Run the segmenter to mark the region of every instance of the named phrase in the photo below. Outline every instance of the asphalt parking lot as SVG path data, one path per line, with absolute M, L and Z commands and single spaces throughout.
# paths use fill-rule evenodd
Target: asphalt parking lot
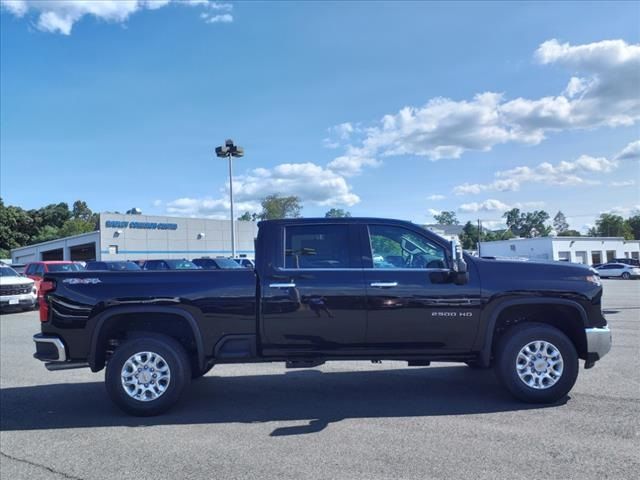
M 640 468 L 640 281 L 605 280 L 604 310 L 614 333 L 614 350 L 592 370 L 583 370 L 569 398 L 557 405 L 541 407 L 518 403 L 500 388 L 491 371 L 476 371 L 454 364 L 439 364 L 425 368 L 408 368 L 404 362 L 337 362 L 307 370 L 285 370 L 283 364 L 220 366 L 192 384 L 187 397 L 175 409 L 159 418 L 132 418 L 120 412 L 108 400 L 103 383 L 103 373 L 93 374 L 86 370 L 49 372 L 34 358 L 32 336 L 39 328 L 36 312 L 2 314 L 0 321 L 0 478 L 5 479 L 64 479 L 291 478 L 355 479 L 464 478 L 485 479 L 548 478 L 575 479 L 634 478 Z

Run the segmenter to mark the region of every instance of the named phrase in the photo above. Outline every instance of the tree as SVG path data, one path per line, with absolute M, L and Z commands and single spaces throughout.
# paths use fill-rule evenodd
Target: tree
M 302 208 L 300 204 L 300 198 L 296 196 L 280 196 L 277 194 L 273 194 L 266 197 L 261 201 L 262 211 L 259 215 L 259 218 L 263 220 L 287 218 L 297 218 L 301 216 L 300 212 Z
M 33 234 L 37 233 L 38 230 L 31 216 L 20 207 L 10 206 L 5 206 L 0 197 L 0 249 L 7 251 L 20 246 L 28 244 Z
M 581 234 L 580 232 L 576 230 L 569 229 L 558 233 L 558 236 L 564 237 L 575 236 L 581 236 Z
M 458 219 L 457 219 L 454 211 L 443 211 L 438 214 L 434 214 L 433 217 L 438 224 L 443 225 L 458 225 L 459 223 Z
M 240 221 L 256 221 L 259 217 L 260 216 L 256 213 L 249 213 L 248 211 L 244 213 L 237 219 Z
M 640 213 L 636 213 L 628 218 L 625 222 L 627 225 L 629 230 L 632 234 L 634 239 L 640 240 Z
M 567 223 L 565 215 L 560 211 L 558 211 L 553 220 L 553 225 L 557 235 L 561 235 L 570 228 L 568 223 Z
M 548 236 L 552 229 L 545 224 L 549 219 L 548 213 L 544 211 L 522 212 L 515 207 L 502 215 L 506 220 L 506 224 L 514 235 L 527 238 L 536 237 Z
M 597 237 L 598 235 L 598 231 L 596 227 L 590 227 L 587 232 L 587 236 L 590 237 Z
M 469 250 L 473 250 L 477 248 L 478 238 L 478 227 L 469 221 L 464 225 L 461 235 L 460 233 L 460 241 L 463 249 Z
M 342 209 L 331 208 L 330 210 L 325 213 L 325 218 L 338 218 L 351 217 L 351 213 Z
M 633 231 L 629 224 L 621 216 L 609 213 L 603 213 L 596 221 L 596 228 L 597 236 L 612 237 L 623 237 L 627 240 L 631 240 L 634 236 Z
M 85 201 L 77 200 L 73 203 L 72 210 L 72 217 L 75 219 L 79 219 L 87 221 L 91 219 L 92 215 L 92 211 L 87 205 Z

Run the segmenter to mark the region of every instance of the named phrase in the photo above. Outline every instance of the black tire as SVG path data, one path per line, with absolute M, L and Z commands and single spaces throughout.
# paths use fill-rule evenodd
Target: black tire
M 553 403 L 565 397 L 575 384 L 579 369 L 577 352 L 571 340 L 561 331 L 551 326 L 540 323 L 526 323 L 511 328 L 505 333 L 498 346 L 495 365 L 496 374 L 503 385 L 513 396 L 522 401 L 530 403 Z M 529 386 L 519 377 L 516 365 L 518 355 L 521 349 L 527 345 L 538 340 L 542 340 L 550 343 L 557 348 L 562 357 L 563 369 L 561 374 L 554 384 L 546 388 L 538 389 Z
M 191 376 L 191 371 L 189 359 L 183 347 L 173 338 L 164 335 L 148 333 L 143 336 L 131 338 L 120 345 L 108 362 L 105 375 L 105 382 L 108 393 L 113 402 L 126 413 L 137 416 L 151 416 L 163 413 L 174 405 L 190 382 Z M 132 398 L 125 390 L 122 384 L 121 377 L 122 369 L 129 358 L 139 352 L 152 352 L 158 354 L 165 360 L 170 372 L 170 378 L 165 391 L 154 400 L 143 401 Z
M 622 275 L 622 279 L 626 280 L 630 279 L 630 274 L 627 272 L 623 272 Z

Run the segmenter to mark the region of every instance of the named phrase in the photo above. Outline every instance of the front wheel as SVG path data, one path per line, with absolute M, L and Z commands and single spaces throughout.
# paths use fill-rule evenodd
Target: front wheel
M 578 355 L 572 342 L 563 332 L 551 326 L 539 323 L 529 323 L 514 327 L 506 332 L 498 347 L 496 369 L 497 376 L 501 382 L 513 396 L 520 400 L 531 403 L 553 403 L 565 397 L 575 384 L 578 373 Z
M 172 407 L 178 400 L 191 379 L 190 363 L 184 348 L 174 339 L 164 335 L 150 334 L 146 336 L 136 337 L 126 341 L 118 347 L 108 363 L 105 376 L 106 387 L 110 397 L 119 408 L 130 414 L 138 416 L 151 416 L 160 414 Z

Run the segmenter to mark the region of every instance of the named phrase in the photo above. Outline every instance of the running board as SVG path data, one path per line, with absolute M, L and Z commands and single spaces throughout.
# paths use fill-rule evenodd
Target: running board
M 86 362 L 50 362 L 45 364 L 46 370 L 53 371 L 64 370 L 82 368 L 88 368 L 89 364 Z

